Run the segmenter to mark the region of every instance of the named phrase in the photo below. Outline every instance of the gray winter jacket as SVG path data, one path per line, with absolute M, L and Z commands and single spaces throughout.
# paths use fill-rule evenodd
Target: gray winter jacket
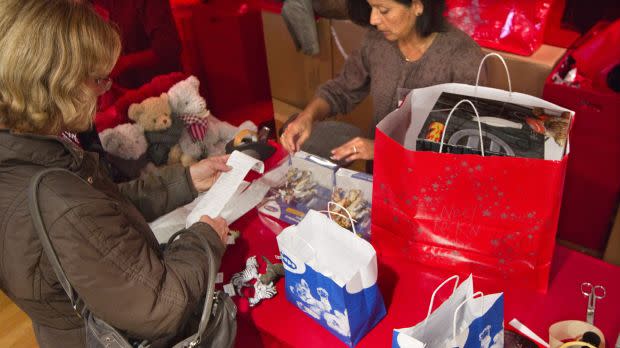
M 180 166 L 169 167 L 150 177 L 120 185 L 114 184 L 99 164 L 97 155 L 83 151 L 55 137 L 13 134 L 7 130 L 0 130 L 0 289 L 31 317 L 40 347 L 84 347 L 82 321 L 73 310 L 43 251 L 32 224 L 28 204 L 27 189 L 34 174 L 47 167 L 61 167 L 77 173 L 86 183 L 64 173 L 51 173 L 42 180 L 38 193 L 43 218 L 52 242 L 70 282 L 88 307 L 99 317 L 130 335 L 155 340 L 175 334 L 199 304 L 205 292 L 207 277 L 207 258 L 195 236 L 183 236 L 162 252 L 147 222 L 192 200 L 197 194 L 190 179 L 188 170 Z M 189 228 L 208 237 L 219 265 L 225 246 L 208 224 L 196 223 Z

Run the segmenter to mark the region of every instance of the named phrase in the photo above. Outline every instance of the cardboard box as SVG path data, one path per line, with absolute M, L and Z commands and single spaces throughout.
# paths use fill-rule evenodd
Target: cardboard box
M 537 97 L 541 97 L 546 78 L 548 77 L 555 66 L 565 53 L 567 49 L 548 45 L 543 45 L 529 57 L 483 48 L 483 52 L 486 54 L 493 52 L 500 54 L 506 61 L 510 74 L 513 91 L 531 95 Z M 501 89 L 508 90 L 508 85 L 505 70 L 503 64 L 496 58 L 491 57 L 486 60 L 487 70 L 487 86 Z
M 264 37 L 271 92 L 272 97 L 299 108 L 304 108 L 314 95 L 318 86 L 332 77 L 332 60 L 330 26 L 329 20 L 319 18 L 317 25 L 320 49 L 320 53 L 316 56 L 307 56 L 297 51 L 284 21 L 280 14 L 271 12 L 263 11 L 262 16 Z

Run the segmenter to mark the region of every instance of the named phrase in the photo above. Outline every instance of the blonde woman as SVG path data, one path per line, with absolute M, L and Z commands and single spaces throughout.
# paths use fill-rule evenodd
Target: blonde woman
M 42 215 L 53 246 L 70 282 L 87 307 L 97 316 L 134 338 L 153 340 L 160 346 L 179 332 L 204 295 L 207 276 L 207 258 L 196 236 L 189 235 L 177 240 L 162 252 L 146 221 L 191 201 L 199 192 L 209 189 L 221 171 L 228 171 L 224 158 L 203 161 L 189 168 L 170 167 L 151 177 L 117 186 L 100 166 L 97 155 L 83 151 L 58 136 L 64 131 L 80 132 L 91 127 L 97 99 L 111 85 L 108 76 L 120 52 L 120 40 L 117 32 L 87 5 L 68 0 L 0 0 L 0 193 L 0 289 L 31 317 L 38 342 L 43 347 L 85 347 L 83 321 L 77 316 L 53 271 L 34 229 L 28 207 L 27 187 L 35 174 L 48 167 L 65 168 L 82 177 L 84 181 L 64 173 L 51 174 L 43 178 L 38 193 Z M 223 219 L 205 217 L 189 228 L 206 236 L 215 254 L 218 265 L 224 252 L 228 229 Z

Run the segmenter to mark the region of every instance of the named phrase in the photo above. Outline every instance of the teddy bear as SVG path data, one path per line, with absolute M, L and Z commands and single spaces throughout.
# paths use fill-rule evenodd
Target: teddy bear
M 132 104 L 128 110 L 128 118 L 143 127 L 145 136 L 149 145 L 148 146 L 147 153 L 152 162 L 158 167 L 165 164 L 184 163 L 190 163 L 191 159 L 183 153 L 178 142 L 185 127 L 182 121 L 178 117 L 173 117 L 169 103 L 167 93 L 163 93 L 158 97 L 151 97 L 144 100 L 138 104 Z
M 225 147 L 226 143 L 233 139 L 239 130 L 246 129 L 257 131 L 256 125 L 250 121 L 244 122 L 240 127 L 236 127 L 213 116 L 207 108 L 205 99 L 200 95 L 199 88 L 200 82 L 195 76 L 191 76 L 186 79 L 172 86 L 168 91 L 169 101 L 173 115 L 183 120 L 186 126 L 188 137 L 184 137 L 184 142 L 188 142 L 188 138 L 202 150 L 201 157 L 221 155 L 225 154 Z
M 154 165 L 148 161 L 146 153 L 148 146 L 144 133 L 144 129 L 139 124 L 125 123 L 115 127 L 106 129 L 100 132 L 99 136 L 102 146 L 106 153 L 106 158 L 113 166 L 116 171 L 117 176 L 121 181 L 134 179 L 145 173 L 153 170 Z
M 138 124 L 127 123 L 101 131 L 99 135 L 103 149 L 108 153 L 123 159 L 130 160 L 137 160 L 146 153 L 148 145 L 144 133 L 144 129 Z

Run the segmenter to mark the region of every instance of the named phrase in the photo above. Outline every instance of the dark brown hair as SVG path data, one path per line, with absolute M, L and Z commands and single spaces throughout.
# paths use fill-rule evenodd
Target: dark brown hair
M 417 19 L 415 27 L 417 33 L 422 37 L 426 37 L 435 32 L 445 31 L 446 22 L 443 14 L 445 10 L 445 0 L 420 0 L 424 7 L 424 11 Z M 348 13 L 351 20 L 358 25 L 366 26 L 370 26 L 371 7 L 366 0 L 347 0 Z M 392 0 L 408 7 L 412 6 L 413 0 Z

